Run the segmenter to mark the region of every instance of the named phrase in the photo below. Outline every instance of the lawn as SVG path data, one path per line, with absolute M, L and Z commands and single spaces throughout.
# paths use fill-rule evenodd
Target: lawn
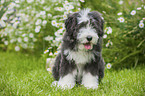
M 145 96 L 145 65 L 139 66 L 135 68 L 118 70 L 108 69 L 105 70 L 105 76 L 102 82 L 97 90 L 87 89 L 82 86 L 77 86 L 70 90 L 63 90 L 53 87 L 51 87 L 51 83 L 53 82 L 53 78 L 51 74 L 46 71 L 45 66 L 45 60 L 42 59 L 33 55 L 23 54 L 11 52 L 0 52 L 0 96 L 14 96 L 18 95 L 39 96 L 92 96 L 141 96 Z

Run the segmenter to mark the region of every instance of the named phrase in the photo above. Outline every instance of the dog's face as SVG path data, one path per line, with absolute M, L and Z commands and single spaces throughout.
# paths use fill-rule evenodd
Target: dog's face
M 87 50 L 92 50 L 94 45 L 97 45 L 97 43 L 99 39 L 99 38 L 103 36 L 103 19 L 101 17 L 100 13 L 94 11 L 92 12 L 88 12 L 91 10 L 87 9 L 84 9 L 86 10 L 83 10 L 79 12 L 73 14 L 69 16 L 67 20 L 65 21 L 66 33 L 68 38 L 67 39 L 73 42 L 75 42 L 75 47 L 77 47 L 77 49 L 82 50 L 89 51 Z

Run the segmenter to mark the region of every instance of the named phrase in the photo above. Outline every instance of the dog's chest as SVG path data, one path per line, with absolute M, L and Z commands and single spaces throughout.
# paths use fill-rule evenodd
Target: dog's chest
M 76 81 L 79 82 L 81 82 L 81 79 L 83 75 L 84 71 L 84 66 L 88 63 L 95 59 L 94 54 L 91 52 L 81 51 L 77 51 L 65 50 L 64 53 L 65 56 L 66 54 L 66 59 L 70 61 L 74 61 L 76 65 L 77 69 L 76 74 L 75 72 L 76 77 Z
M 65 50 L 64 53 L 66 56 L 67 60 L 71 60 L 75 61 L 75 64 L 84 64 L 88 63 L 92 60 L 94 60 L 94 54 L 92 52 L 78 51 Z
M 85 65 L 79 64 L 78 63 L 77 67 L 76 80 L 76 81 L 80 83 L 81 81 L 81 77 L 82 79 L 84 66 Z

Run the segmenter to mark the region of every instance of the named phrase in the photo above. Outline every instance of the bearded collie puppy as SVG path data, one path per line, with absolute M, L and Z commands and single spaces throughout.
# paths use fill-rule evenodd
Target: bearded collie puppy
M 101 51 L 102 47 L 101 48 L 104 30 L 103 32 L 103 22 L 104 24 L 103 18 L 102 18 L 100 13 L 95 11 L 90 12 L 90 9 L 85 9 L 78 12 L 69 15 L 65 22 L 65 25 L 66 31 L 63 38 L 62 42 L 61 51 L 57 57 L 56 57 L 54 66 L 53 67 L 52 72 L 53 76 L 56 81 L 54 82 L 57 86 L 62 88 L 64 89 L 68 88 L 70 89 L 74 87 L 76 83 L 84 85 L 87 88 L 97 89 L 100 79 L 103 78 L 104 74 L 104 61 L 102 57 Z

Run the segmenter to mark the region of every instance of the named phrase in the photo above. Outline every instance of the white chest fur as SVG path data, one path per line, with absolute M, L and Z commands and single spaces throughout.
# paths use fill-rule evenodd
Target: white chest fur
M 67 60 L 74 60 L 75 62 L 75 64 L 85 64 L 89 62 L 93 59 L 94 61 L 94 54 L 92 52 L 82 51 L 77 51 L 65 50 L 64 53 L 67 57 L 66 56 Z
M 66 56 L 67 60 L 74 60 L 77 67 L 77 72 L 75 73 L 76 77 L 76 78 L 78 82 L 81 81 L 81 77 L 83 76 L 84 70 L 83 72 L 84 66 L 87 62 L 88 63 L 93 59 L 94 61 L 94 54 L 92 52 L 82 51 L 77 51 L 65 50 L 64 53 L 67 57 Z

